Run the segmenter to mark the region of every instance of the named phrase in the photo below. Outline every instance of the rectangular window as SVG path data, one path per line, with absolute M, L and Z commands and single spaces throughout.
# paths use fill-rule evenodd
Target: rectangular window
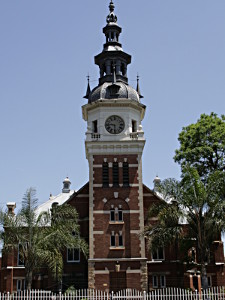
M 18 266 L 24 266 L 24 261 L 22 245 L 20 243 L 18 246 L 18 256 L 17 260 L 18 258 L 17 262 Z
M 22 279 L 18 279 L 17 282 L 17 291 L 21 291 L 22 290 L 22 286 L 23 280 Z
M 163 248 L 159 248 L 157 249 L 153 252 L 152 253 L 152 260 L 162 260 L 166 259 L 164 257 L 164 250 Z
M 118 211 L 118 221 L 121 222 L 123 221 L 123 212 L 120 208 Z
M 97 120 L 96 120 L 92 122 L 92 132 L 94 133 L 98 133 Z
M 115 247 L 116 245 L 115 235 L 113 233 L 111 236 L 111 247 Z
M 115 211 L 116 210 L 112 209 L 110 211 L 110 221 L 115 221 Z
M 153 288 L 158 288 L 158 276 L 154 275 L 152 277 L 152 284 Z
M 132 120 L 132 132 L 137 132 L 137 122 L 134 120 Z
M 129 186 L 129 166 L 127 162 L 124 162 L 123 165 L 123 186 Z
M 67 262 L 80 262 L 80 249 L 77 247 L 73 248 L 67 248 Z M 74 239 L 78 238 L 78 234 L 77 233 L 73 231 L 72 234 L 72 235 L 74 238 Z
M 102 177 L 103 187 L 108 187 L 109 185 L 109 170 L 108 163 L 106 162 L 104 162 L 102 168 Z
M 122 247 L 123 245 L 123 236 L 121 235 L 119 235 L 119 247 Z
M 114 162 L 113 165 L 113 186 L 119 186 L 119 171 L 118 162 Z
M 212 277 L 210 276 L 207 277 L 208 283 L 208 287 L 212 287 Z
M 67 262 L 80 262 L 80 249 L 78 248 L 67 248 Z
M 161 288 L 165 288 L 166 286 L 166 279 L 165 275 L 161 275 L 160 278 L 160 284 Z

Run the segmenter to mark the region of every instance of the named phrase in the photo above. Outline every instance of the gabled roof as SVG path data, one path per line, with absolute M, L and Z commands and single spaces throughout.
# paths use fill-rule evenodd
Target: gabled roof
M 85 189 L 88 189 L 88 194 L 89 192 L 89 181 L 85 183 L 79 190 L 75 191 L 73 192 L 75 192 L 74 195 L 75 196 L 79 194 L 82 194 L 85 190 L 85 194 L 86 193 Z
M 143 185 L 143 189 L 145 189 L 150 193 L 155 196 L 155 197 L 161 201 L 165 201 L 161 195 L 160 197 L 160 194 L 155 191 L 153 190 L 155 189 L 150 189 L 149 187 L 144 184 Z
M 55 196 L 50 196 L 48 200 L 40 205 L 39 205 L 35 211 L 36 215 L 38 215 L 43 212 L 46 212 L 44 211 L 50 212 L 51 208 L 53 203 L 58 203 L 58 205 L 61 205 L 68 202 L 72 197 L 82 193 L 85 189 L 88 189 L 89 182 L 86 182 L 78 191 L 72 190 L 71 190 L 67 193 L 61 193 Z

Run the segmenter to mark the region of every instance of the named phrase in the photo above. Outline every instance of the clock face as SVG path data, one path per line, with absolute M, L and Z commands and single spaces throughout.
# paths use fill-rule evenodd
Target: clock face
M 122 132 L 124 130 L 125 124 L 122 118 L 116 115 L 113 115 L 107 118 L 105 123 L 105 127 L 108 132 L 112 134 L 118 134 Z

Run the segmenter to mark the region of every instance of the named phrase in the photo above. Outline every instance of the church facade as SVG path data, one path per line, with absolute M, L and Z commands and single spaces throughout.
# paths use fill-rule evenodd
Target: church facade
M 95 63 L 99 68 L 100 75 L 98 84 L 94 89 L 90 89 L 89 82 L 85 97 L 88 101 L 82 108 L 83 118 L 87 125 L 85 145 L 86 155 L 89 166 L 89 180 L 79 191 L 71 191 L 69 179 L 64 180 L 62 193 L 57 196 L 51 196 L 48 201 L 38 208 L 37 212 L 50 209 L 53 203 L 63 204 L 68 203 L 77 209 L 80 221 L 80 235 L 85 238 L 89 245 L 89 257 L 87 261 L 75 248 L 73 252 L 65 250 L 64 271 L 62 285 L 63 289 L 73 284 L 76 288 L 86 288 L 110 291 L 117 291 L 127 288 L 147 291 L 152 289 L 170 287 L 200 288 L 201 284 L 199 269 L 196 265 L 192 266 L 185 264 L 182 259 L 184 253 L 177 253 L 172 246 L 165 249 L 159 249 L 154 253 L 150 253 L 147 248 L 145 239 L 141 234 L 147 221 L 147 211 L 152 204 L 162 201 L 155 192 L 143 184 L 142 173 L 142 155 L 145 143 L 145 139 L 142 124 L 146 107 L 141 101 L 143 97 L 141 96 L 138 79 L 136 90 L 128 84 L 127 71 L 128 66 L 131 62 L 131 56 L 123 51 L 119 38 L 122 30 L 117 23 L 117 18 L 114 12 L 114 5 L 111 0 L 106 25 L 103 29 L 106 41 L 103 47 L 103 51 L 95 57 Z M 24 271 L 23 266 L 19 264 L 17 252 L 2 258 L 1 279 L 1 291 L 12 291 L 24 288 Z M 207 266 L 209 285 L 225 285 L 223 245 L 221 241 L 216 241 L 214 245 L 212 262 Z M 34 276 L 33 284 L 34 288 L 49 289 L 53 286 L 53 280 L 45 267 L 39 269 Z M 11 202 L 7 207 L 12 210 L 14 206 Z

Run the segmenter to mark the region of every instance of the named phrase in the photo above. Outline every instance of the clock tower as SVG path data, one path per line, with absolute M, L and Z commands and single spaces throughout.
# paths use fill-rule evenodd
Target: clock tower
M 131 61 L 131 56 L 123 51 L 119 38 L 122 30 L 117 23 L 117 18 L 114 12 L 114 4 L 112 0 L 109 5 L 110 12 L 106 19 L 107 23 L 103 30 L 106 40 L 101 53 L 95 56 L 95 64 L 99 66 L 100 74 L 98 86 L 91 90 L 89 84 L 85 98 L 88 99 L 88 103 L 82 107 L 83 118 L 87 123 L 87 127 L 85 145 L 86 155 L 89 165 L 89 249 L 88 272 L 88 287 L 103 290 L 115 291 L 127 288 L 136 288 L 140 290 L 146 290 L 147 284 L 147 267 L 144 238 L 139 235 L 144 227 L 143 187 L 142 178 L 142 154 L 145 143 L 144 133 L 141 125 L 145 112 L 145 106 L 140 101 L 142 97 L 140 93 L 138 81 L 136 90 L 128 84 L 127 68 Z

